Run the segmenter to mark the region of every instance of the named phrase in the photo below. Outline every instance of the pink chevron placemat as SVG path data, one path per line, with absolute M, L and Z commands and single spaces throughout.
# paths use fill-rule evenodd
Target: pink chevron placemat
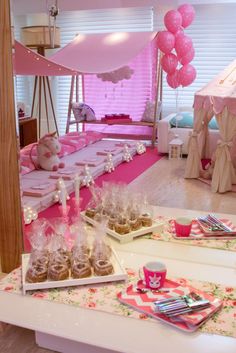
M 181 239 L 189 240 L 198 239 L 205 239 L 224 240 L 230 240 L 235 239 L 236 241 L 236 234 L 232 235 L 223 234 L 218 236 L 214 236 L 214 232 L 208 233 L 204 233 L 196 220 L 193 220 L 190 236 L 186 237 L 178 237 L 176 234 L 175 229 L 174 220 L 171 220 L 170 223 L 172 236 L 176 239 L 180 240 Z M 230 220 L 226 219 L 221 219 L 221 220 L 225 225 L 229 227 L 234 231 L 236 232 L 236 228 Z
M 236 252 L 236 237 L 230 237 L 230 239 L 213 239 L 209 238 L 197 237 L 186 238 L 173 236 L 171 222 L 171 218 L 164 216 L 157 216 L 157 220 L 163 223 L 163 232 L 147 235 L 144 238 L 149 239 L 155 240 L 169 242 L 194 246 L 211 248 L 230 251 Z M 236 226 L 233 224 L 234 228 Z
M 222 301 L 204 292 L 190 286 L 182 286 L 178 283 L 171 281 L 167 279 L 164 285 L 165 289 L 170 289 L 170 293 L 163 293 L 153 292 L 141 293 L 137 291 L 135 285 L 131 285 L 127 287 L 124 291 L 120 292 L 117 296 L 120 302 L 129 306 L 138 311 L 148 315 L 155 319 L 162 321 L 183 331 L 189 332 L 193 332 L 197 330 L 201 325 L 205 323 L 207 319 L 220 309 L 222 305 Z M 209 308 L 196 312 L 183 315 L 173 318 L 168 317 L 162 314 L 155 313 L 153 303 L 155 300 L 168 299 L 174 296 L 182 296 L 188 294 L 192 291 L 200 296 L 204 299 L 208 299 L 211 304 Z

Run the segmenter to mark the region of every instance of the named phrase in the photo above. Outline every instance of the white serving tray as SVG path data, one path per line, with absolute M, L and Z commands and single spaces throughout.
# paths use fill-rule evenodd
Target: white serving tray
M 64 280 L 59 281 L 55 281 L 47 280 L 43 282 L 33 283 L 29 283 L 25 281 L 27 271 L 30 254 L 22 254 L 22 289 L 24 296 L 27 291 L 43 289 L 58 288 L 64 287 L 84 285 L 89 284 L 93 284 L 107 282 L 112 282 L 116 281 L 127 280 L 128 276 L 125 270 L 121 264 L 119 259 L 116 253 L 112 247 L 111 263 L 112 262 L 114 269 L 114 273 L 110 275 L 104 276 L 99 276 L 93 275 L 87 278 L 75 279 L 71 278 Z
M 133 231 L 126 234 L 122 235 L 108 228 L 106 229 L 106 233 L 111 236 L 115 238 L 121 243 L 126 243 L 131 241 L 138 237 L 148 234 L 162 232 L 164 224 L 161 222 L 153 221 L 153 222 L 152 226 L 148 227 L 143 227 L 136 231 Z M 97 225 L 97 222 L 93 219 L 85 215 L 85 211 L 81 212 L 81 217 L 87 222 L 95 226 Z

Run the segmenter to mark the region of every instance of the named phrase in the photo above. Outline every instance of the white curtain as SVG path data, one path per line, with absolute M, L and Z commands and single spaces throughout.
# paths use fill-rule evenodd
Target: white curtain
M 205 111 L 201 108 L 200 110 L 194 110 L 194 122 L 193 131 L 190 135 L 188 145 L 188 155 L 186 165 L 185 174 L 185 178 L 197 178 L 200 176 L 200 172 L 202 168 L 201 165 L 201 158 L 198 141 L 198 135 L 202 129 L 203 125 L 202 123 L 205 115 Z
M 222 193 L 232 190 L 232 184 L 236 182 L 236 175 L 234 167 L 232 161 L 230 152 L 233 142 L 232 144 L 233 139 L 236 134 L 236 116 L 228 112 L 227 106 L 225 107 L 221 113 L 216 116 L 219 127 L 221 138 L 218 142 L 216 153 L 216 159 L 212 177 L 212 191 Z
M 206 156 L 209 156 L 209 129 L 208 125 L 210 121 L 214 115 L 213 109 L 209 109 L 209 110 L 203 112 L 204 114 L 204 116 L 202 122 L 202 128 L 199 134 L 198 139 L 200 153 L 200 157 L 202 158 L 206 158 Z

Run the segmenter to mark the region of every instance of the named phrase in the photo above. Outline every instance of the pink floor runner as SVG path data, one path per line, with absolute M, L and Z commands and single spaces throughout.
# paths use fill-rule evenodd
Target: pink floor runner
M 153 148 L 148 147 L 146 153 L 139 155 L 135 155 L 132 162 L 128 163 L 122 163 L 115 168 L 115 171 L 109 174 L 104 174 L 99 177 L 95 180 L 95 184 L 101 187 L 104 182 L 123 183 L 128 184 L 144 172 L 155 163 L 162 158 L 162 155 L 158 155 L 156 148 L 152 149 Z M 59 217 L 60 215 L 58 204 L 54 204 L 54 205 L 50 207 L 43 211 L 39 214 L 39 218 L 45 217 L 49 219 L 55 217 Z M 91 194 L 89 188 L 83 187 L 81 190 L 80 195 L 82 199 L 81 208 L 83 211 L 90 200 Z M 30 251 L 30 245 L 27 238 L 27 234 L 30 229 L 30 226 L 25 226 L 24 241 L 25 251 Z M 70 209 L 69 217 L 73 217 L 73 207 L 71 202 L 69 199 L 68 204 L 71 208 Z M 69 196 L 73 197 L 74 193 Z

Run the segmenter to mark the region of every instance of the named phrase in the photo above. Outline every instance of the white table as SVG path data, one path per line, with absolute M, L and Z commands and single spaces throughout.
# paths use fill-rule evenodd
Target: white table
M 147 243 L 146 239 L 138 238 L 131 242 L 124 245 L 119 243 L 111 238 L 108 239 L 114 247 L 119 250 L 150 255 L 158 257 L 160 255 L 172 259 L 183 260 L 190 262 L 194 262 L 219 266 L 224 267 L 236 268 L 236 252 L 232 252 L 227 250 L 222 250 L 210 248 L 186 245 L 189 243 L 184 244 L 154 240 L 149 239 Z M 177 218 L 178 217 L 187 217 L 194 219 L 199 216 L 208 214 L 208 212 L 202 211 L 173 208 L 153 206 L 154 215 Z M 232 223 L 236 225 L 236 215 L 229 214 L 215 213 L 221 219 L 229 219 Z
M 131 353 L 163 353 L 181 353 L 185 352 L 192 353 L 236 353 L 236 339 L 217 335 L 209 335 L 198 332 L 191 334 L 182 333 L 176 329 L 171 328 L 160 322 L 148 322 L 105 313 L 37 299 L 26 296 L 0 292 L 0 321 L 31 329 L 36 331 L 36 340 L 40 346 L 67 353 L 105 353 L 117 351 Z M 144 239 L 140 239 L 130 243 L 121 245 L 116 242 L 112 241 L 115 246 L 123 264 L 126 266 L 138 269 L 140 265 L 150 260 L 158 259 L 167 265 L 169 276 L 178 276 L 221 283 L 229 286 L 236 285 L 236 253 L 225 251 L 162 242 Z M 167 212 L 177 215 L 183 215 L 183 210 L 159 208 L 159 214 Z M 189 211 L 184 211 L 185 215 L 194 215 Z M 226 217 L 236 219 L 233 215 Z

